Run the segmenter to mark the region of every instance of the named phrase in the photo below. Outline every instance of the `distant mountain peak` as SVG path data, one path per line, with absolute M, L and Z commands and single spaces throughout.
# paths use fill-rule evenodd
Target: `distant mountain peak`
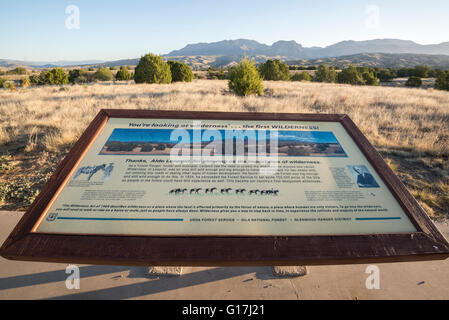
M 387 38 L 358 41 L 346 40 L 324 47 L 304 47 L 294 40 L 279 40 L 270 45 L 264 44 L 254 40 L 240 38 L 232 40 L 228 39 L 209 43 L 205 42 L 190 44 L 181 49 L 172 51 L 163 57 L 167 59 L 172 59 L 186 62 L 196 69 L 205 66 L 221 67 L 234 64 L 240 60 L 242 56 L 247 56 L 259 63 L 269 59 L 294 60 L 313 61 L 319 59 L 332 62 L 336 57 L 349 57 L 353 62 L 372 60 L 372 64 L 388 65 L 391 61 L 397 64 L 397 57 L 389 55 L 406 55 L 407 62 L 403 65 L 429 64 L 435 66 L 444 66 L 449 58 L 449 41 L 438 44 L 422 45 L 410 40 L 406 40 Z M 139 58 L 105 62 L 101 61 L 75 61 L 41 62 L 23 61 L 8 59 L 0 59 L 0 67 L 12 68 L 19 65 L 35 68 L 39 68 L 59 66 L 103 65 L 108 66 L 134 65 L 138 63 Z
M 326 47 L 315 47 L 309 48 L 305 47 L 293 40 L 281 40 L 274 42 L 271 46 L 252 40 L 245 39 L 225 40 L 217 42 L 190 44 L 181 49 L 170 52 L 167 56 L 202 56 L 207 55 L 230 56 L 241 56 L 246 55 L 255 56 L 260 55 L 276 57 L 280 57 L 286 59 L 312 59 L 334 57 L 364 53 L 392 53 L 401 54 L 405 53 L 416 54 L 437 54 L 449 55 L 449 42 L 432 45 L 421 45 L 413 41 L 389 38 L 384 39 L 362 40 L 364 41 L 345 40 Z

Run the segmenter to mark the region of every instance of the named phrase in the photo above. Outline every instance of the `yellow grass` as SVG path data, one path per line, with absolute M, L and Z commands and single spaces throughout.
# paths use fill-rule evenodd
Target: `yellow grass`
M 321 113 L 341 113 L 348 114 L 370 141 L 387 159 L 392 168 L 421 201 L 423 205 L 432 207 L 432 211 L 449 215 L 449 208 L 441 208 L 448 202 L 444 192 L 449 184 L 447 159 L 449 155 L 449 92 L 419 89 L 376 87 L 300 82 L 264 82 L 265 94 L 261 96 L 238 97 L 229 92 L 226 80 L 196 80 L 191 83 L 177 83 L 169 85 L 138 85 L 133 82 L 67 86 L 65 90 L 57 86 L 31 87 L 14 91 L 0 89 L 0 154 L 10 154 L 35 155 L 36 161 L 28 165 L 31 169 L 38 160 L 44 164 L 40 168 L 48 167 L 47 171 L 41 173 L 42 179 L 47 178 L 60 159 L 54 159 L 52 154 L 63 155 L 77 139 L 101 108 L 169 110 L 180 110 Z M 15 171 L 10 169 L 5 177 L 0 174 L 0 183 L 15 180 Z M 51 166 L 44 163 L 52 162 Z
M 226 81 L 214 80 L 198 80 L 191 83 L 178 83 L 170 85 L 137 85 L 132 83 L 116 85 L 108 84 L 97 84 L 89 86 L 68 86 L 68 90 L 61 90 L 57 87 L 40 87 L 14 91 L 0 90 L 0 117 L 1 121 L 0 144 L 21 137 L 27 137 L 30 151 L 39 146 L 49 150 L 57 150 L 60 146 L 73 143 L 101 108 L 116 108 L 182 110 L 252 111 L 261 112 L 330 113 L 347 113 L 375 146 L 412 150 L 440 155 L 449 155 L 449 93 L 441 91 L 403 88 L 361 87 L 343 85 L 297 82 L 265 82 L 267 93 L 263 96 L 238 97 L 228 93 Z

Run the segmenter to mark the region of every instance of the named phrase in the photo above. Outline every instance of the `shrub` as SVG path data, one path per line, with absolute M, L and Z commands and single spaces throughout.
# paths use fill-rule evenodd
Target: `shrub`
M 207 79 L 207 76 L 202 73 L 198 72 L 200 73 L 195 73 L 194 76 L 195 79 L 199 79 L 203 80 Z
M 32 76 L 31 74 L 29 78 L 31 85 L 39 85 L 40 83 L 40 79 L 39 75 L 33 74 Z
M 27 77 L 25 77 L 21 79 L 20 82 L 20 83 L 23 89 L 24 87 L 24 89 L 27 88 L 29 85 L 30 87 L 30 79 Z
M 317 67 L 315 74 L 312 80 L 316 82 L 323 82 L 332 83 L 337 81 L 337 72 L 336 72 L 334 67 L 330 68 L 324 65 L 321 65 Z
M 116 67 L 111 66 L 110 68 L 109 66 L 109 70 L 112 70 L 110 71 L 115 70 L 116 70 Z
M 375 76 L 373 72 L 365 72 L 361 74 L 364 81 L 365 85 L 378 86 L 379 84 L 379 79 Z
M 55 68 L 51 70 L 50 71 L 51 76 L 52 74 L 53 82 L 52 84 L 62 85 L 68 83 L 68 74 L 61 68 Z
M 311 81 L 311 77 L 308 72 L 302 71 L 304 72 L 299 72 L 294 74 L 291 78 L 291 81 Z
M 64 69 L 60 68 L 55 68 L 49 71 L 42 71 L 39 76 L 38 84 L 43 85 L 60 85 L 67 84 L 68 82 L 68 76 Z
M 82 69 L 74 69 L 69 71 L 69 82 L 73 84 L 87 83 L 88 81 L 88 74 L 86 70 Z
M 284 63 L 277 59 L 275 60 L 268 60 L 259 67 L 259 69 L 260 73 L 264 80 L 272 80 L 277 81 L 282 80 L 286 81 L 290 80 L 290 75 L 288 66 Z
M 41 73 L 39 75 L 38 83 L 39 85 L 52 84 L 48 82 L 52 81 L 51 80 L 51 78 L 50 71 L 41 71 Z
M 170 67 L 172 79 L 172 82 L 191 82 L 193 78 L 193 73 L 191 69 L 187 64 L 177 61 L 169 61 L 167 62 Z
M 168 64 L 163 61 L 162 57 L 157 55 L 151 54 L 147 54 L 141 58 L 138 64 L 135 69 L 134 79 L 136 83 L 164 83 L 166 84 L 171 83 L 172 79 L 170 68 Z
M 354 66 L 349 66 L 349 67 L 341 71 L 338 75 L 338 83 L 347 84 L 358 85 L 362 85 L 366 84 L 362 76 Z
M 9 73 L 12 74 L 25 75 L 27 74 L 27 70 L 23 67 L 17 67 L 17 68 L 10 70 Z
M 8 81 L 4 83 L 4 88 L 10 89 L 11 91 L 15 91 L 16 89 L 16 87 L 13 81 Z
M 121 66 L 119 71 L 117 72 L 116 76 L 116 80 L 123 81 L 131 80 L 132 76 L 130 72 L 128 71 L 127 67 L 123 66 Z
M 224 80 L 228 78 L 227 74 L 223 71 L 225 70 L 215 70 L 214 68 L 210 68 L 207 73 L 207 74 L 206 78 L 209 79 L 220 80 Z
M 263 95 L 263 81 L 258 71 L 253 62 L 245 58 L 235 67 L 229 71 L 229 80 L 228 85 L 230 90 L 238 95 L 243 96 L 252 94 Z
M 420 77 L 414 76 L 410 76 L 405 85 L 408 87 L 420 87 L 422 85 L 422 81 Z
M 95 71 L 95 68 L 91 67 L 90 68 L 89 66 L 88 71 Z
M 0 88 L 4 88 L 5 82 L 6 84 L 6 79 L 0 77 Z
M 413 76 L 412 71 L 414 69 L 406 68 L 399 68 L 401 69 L 397 69 L 396 72 L 397 76 L 402 78 L 403 77 L 410 77 L 412 74 Z
M 449 91 L 449 71 L 439 71 L 437 77 L 435 84 L 435 88 L 441 90 L 445 90 Z
M 393 72 L 389 70 L 385 69 L 381 69 L 380 71 L 379 69 L 378 76 L 379 80 L 383 82 L 389 82 L 393 81 L 394 78 L 396 78 L 396 74 Z
M 146 144 L 141 147 L 141 152 L 151 152 L 153 150 L 153 146 L 150 144 Z
M 432 69 L 427 66 L 417 66 L 413 69 L 412 73 L 414 73 L 411 75 L 417 77 L 422 78 L 427 78 L 429 77 L 429 73 L 431 70 Z
M 110 81 L 114 80 L 113 74 L 112 73 L 109 69 L 102 67 L 101 67 L 95 72 L 94 77 L 95 79 L 101 81 Z

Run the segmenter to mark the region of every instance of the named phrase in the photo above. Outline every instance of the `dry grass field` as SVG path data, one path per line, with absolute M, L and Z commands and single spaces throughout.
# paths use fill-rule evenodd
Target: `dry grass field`
M 265 92 L 263 96 L 238 97 L 228 91 L 226 81 L 216 80 L 196 80 L 191 83 L 179 83 L 168 85 L 137 85 L 133 83 L 103 83 L 87 85 L 36 87 L 12 91 L 4 89 L 0 92 L 0 209 L 24 209 L 29 205 L 62 158 L 101 108 L 114 108 L 215 111 L 285 112 L 306 113 L 343 113 L 348 114 L 382 155 L 420 203 L 433 218 L 449 217 L 449 92 L 419 89 L 375 87 L 299 82 L 265 82 Z

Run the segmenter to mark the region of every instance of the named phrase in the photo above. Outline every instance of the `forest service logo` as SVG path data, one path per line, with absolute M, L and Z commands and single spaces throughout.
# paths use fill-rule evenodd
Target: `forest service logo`
M 48 221 L 52 221 L 56 220 L 56 219 L 58 215 L 58 213 L 50 213 L 47 218 L 46 220 Z

